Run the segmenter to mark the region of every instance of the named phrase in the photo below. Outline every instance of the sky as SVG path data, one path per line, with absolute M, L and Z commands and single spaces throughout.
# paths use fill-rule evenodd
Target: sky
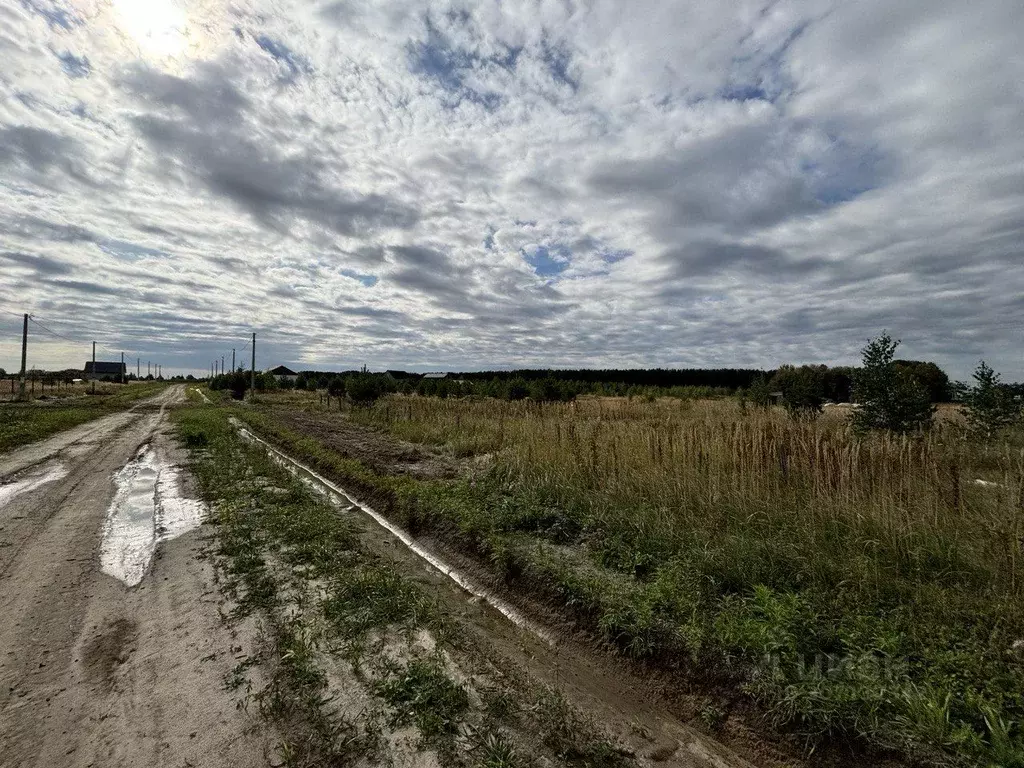
M 903 341 L 900 357 L 935 361 L 963 380 L 982 357 L 1008 380 L 1024 380 L 1024 10 L 1019 0 L 775 1 L 558 0 L 449 2 L 349 0 L 0 0 L 0 368 L 19 367 L 21 313 L 30 312 L 29 366 L 81 367 L 96 340 L 98 358 L 162 362 L 165 373 L 208 371 L 211 360 L 242 350 L 255 331 L 258 367 L 466 370 L 519 367 L 775 367 L 783 363 L 855 364 L 866 341 L 884 329 Z

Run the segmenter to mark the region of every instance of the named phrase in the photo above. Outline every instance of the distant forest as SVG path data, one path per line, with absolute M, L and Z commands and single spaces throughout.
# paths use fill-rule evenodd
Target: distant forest
M 779 397 L 786 401 L 794 399 L 795 393 L 812 402 L 847 402 L 851 401 L 855 367 L 801 366 L 787 366 L 774 370 L 738 368 L 694 369 L 525 369 L 502 371 L 472 371 L 447 373 L 442 377 L 425 377 L 421 374 L 401 371 L 373 374 L 358 371 L 338 372 L 301 371 L 296 381 L 282 384 L 302 389 L 325 389 L 334 394 L 351 393 L 356 388 L 366 389 L 370 396 L 391 392 L 446 397 L 481 396 L 505 399 L 570 400 L 581 395 L 593 395 L 685 398 L 738 396 L 757 398 Z M 932 402 L 947 402 L 955 398 L 955 387 L 945 372 L 933 362 L 903 360 L 895 362 L 923 386 Z
M 507 371 L 462 372 L 450 374 L 451 378 L 473 381 L 488 381 L 494 379 L 505 381 L 516 379 L 531 381 L 550 379 L 597 384 L 617 384 L 664 388 L 677 387 L 707 387 L 733 390 L 749 387 L 756 377 L 766 375 L 770 378 L 772 372 L 755 369 L 664 369 L 522 369 Z

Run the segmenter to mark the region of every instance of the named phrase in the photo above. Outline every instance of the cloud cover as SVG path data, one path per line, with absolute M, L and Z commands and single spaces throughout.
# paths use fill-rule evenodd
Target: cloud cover
M 783 362 L 853 362 L 865 339 L 885 327 L 905 341 L 904 356 L 934 359 L 962 378 L 981 356 L 1012 378 L 1024 378 L 1019 340 L 1024 324 L 1024 60 L 1018 44 L 1024 9 L 1018 2 L 734 2 L 387 2 L 255 0 L 4 0 L 0 10 L 0 310 L 32 313 L 70 339 L 99 342 L 106 354 L 162 360 L 166 370 L 201 370 L 257 331 L 262 361 L 307 367 L 396 366 L 426 369 L 526 365 L 593 366 L 774 366 Z M 81 365 L 86 346 L 42 334 L 31 356 L 40 365 Z M 16 366 L 18 319 L 7 313 L 0 322 L 0 366 Z

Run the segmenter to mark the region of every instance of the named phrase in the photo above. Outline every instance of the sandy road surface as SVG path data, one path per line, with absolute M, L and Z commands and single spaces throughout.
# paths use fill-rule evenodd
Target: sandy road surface
M 234 663 L 233 652 L 249 642 L 222 624 L 219 613 L 221 602 L 208 561 L 199 558 L 201 543 L 193 525 L 199 504 L 187 499 L 186 479 L 174 470 L 181 455 L 167 434 L 165 407 L 184 398 L 184 388 L 176 386 L 139 405 L 0 456 L 0 766 L 251 766 L 267 764 L 267 740 L 253 733 L 253 723 L 224 688 L 223 675 Z

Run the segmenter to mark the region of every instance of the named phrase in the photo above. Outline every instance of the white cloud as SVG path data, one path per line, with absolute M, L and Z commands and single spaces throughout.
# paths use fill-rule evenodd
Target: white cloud
M 76 337 L 197 370 L 257 329 L 268 358 L 312 366 L 389 365 L 468 368 L 502 364 L 617 365 L 774 365 L 786 361 L 851 362 L 866 337 L 886 327 L 905 340 L 907 356 L 934 359 L 962 377 L 981 355 L 1012 378 L 1024 378 L 1015 340 L 1024 328 L 1022 233 L 1024 226 L 1024 61 L 1016 49 L 1024 12 L 1018 3 L 742 2 L 723 7 L 704 3 L 525 2 L 421 3 L 160 1 L 158 15 L 142 0 L 27 0 L 0 9 L 0 228 L 0 303 L 6 311 L 31 310 Z M 80 364 L 81 354 L 54 340 L 52 364 Z

